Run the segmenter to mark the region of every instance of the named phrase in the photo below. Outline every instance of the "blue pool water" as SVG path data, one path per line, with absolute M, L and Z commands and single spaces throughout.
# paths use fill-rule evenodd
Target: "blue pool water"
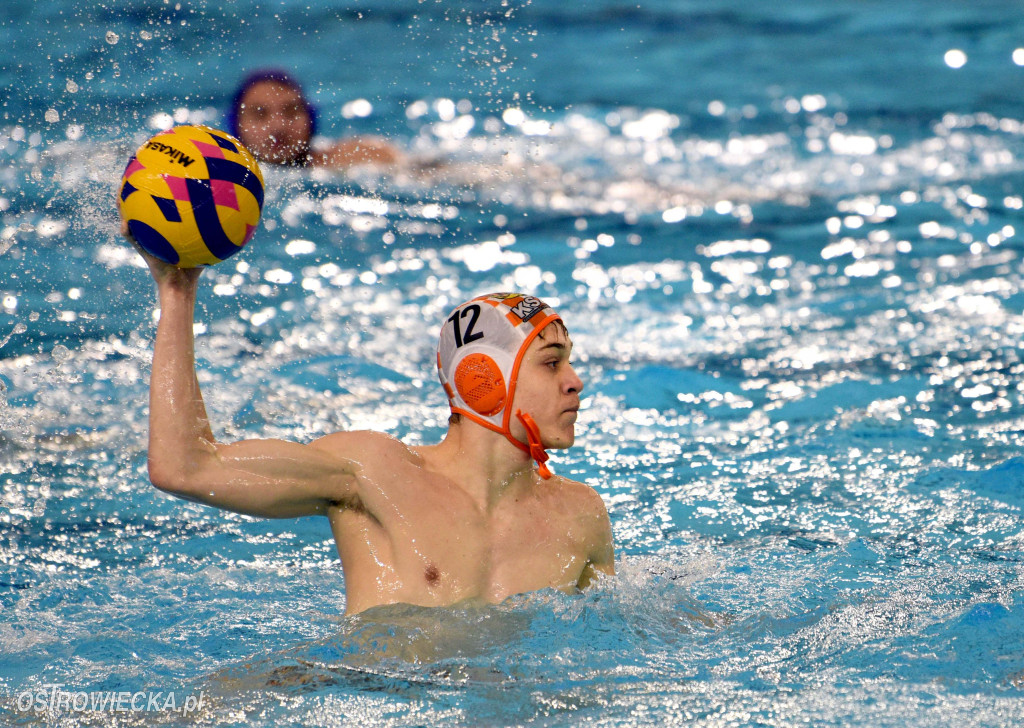
M 400 2 L 61 1 L 0 6 L 0 557 L 0 723 L 16 725 L 198 725 L 1015 726 L 1024 722 L 1024 17 L 1017 2 L 912 0 L 755 3 L 727 0 Z M 385 133 L 433 170 L 412 176 L 268 170 L 264 225 L 245 252 L 207 273 L 198 316 L 200 377 L 218 436 L 309 439 L 340 428 L 381 428 L 416 444 L 438 439 L 448 413 L 433 369 L 435 323 L 455 300 L 490 289 L 525 288 L 556 304 L 570 325 L 586 390 L 577 448 L 554 457 L 556 471 L 592 483 L 610 507 L 620 574 L 581 595 L 529 594 L 494 607 L 384 608 L 345 618 L 344 584 L 326 522 L 252 520 L 169 498 L 149 487 L 145 472 L 146 389 L 154 328 L 152 282 L 119 237 L 112 192 L 129 153 L 146 136 L 175 122 L 218 123 L 233 83 L 249 68 L 269 64 L 291 67 L 314 95 L 326 134 Z M 78 697 L 119 692 L 201 699 L 194 709 L 75 710 Z

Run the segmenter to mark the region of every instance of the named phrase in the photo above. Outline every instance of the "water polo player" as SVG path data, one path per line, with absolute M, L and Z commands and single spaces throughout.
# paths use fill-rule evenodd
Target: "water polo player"
M 193 317 L 201 268 L 179 269 L 146 256 L 158 288 L 160 311 L 151 376 L 149 471 L 154 486 L 177 496 L 241 513 L 264 517 L 326 516 L 332 528 L 344 574 L 348 613 L 394 602 L 436 607 L 473 599 L 496 603 L 514 594 L 549 588 L 570 590 L 586 586 L 598 573 L 614 573 L 612 534 L 606 509 L 599 495 L 588 486 L 550 473 L 545 450 L 572 446 L 583 384 L 569 361 L 572 344 L 558 314 L 532 296 L 505 294 L 484 296 L 456 307 L 442 327 L 437 362 L 453 413 L 444 439 L 436 445 L 412 447 L 379 432 L 338 432 L 305 444 L 272 439 L 217 443 L 210 426 L 195 372 Z
M 286 72 L 278 69 L 254 71 L 241 82 L 234 94 L 226 118 L 228 131 L 253 152 L 260 161 L 277 165 L 343 167 L 358 165 L 387 166 L 400 162 L 401 155 L 397 149 L 383 140 L 370 136 L 355 137 L 329 142 L 322 148 L 313 148 L 314 137 L 317 131 L 317 115 L 314 106 L 308 101 L 299 82 Z

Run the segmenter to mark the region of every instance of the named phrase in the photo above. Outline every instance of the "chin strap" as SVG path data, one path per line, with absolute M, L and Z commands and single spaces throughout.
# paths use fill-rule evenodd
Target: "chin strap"
M 541 443 L 539 429 L 532 417 L 518 409 L 515 415 L 524 426 L 527 432 L 530 456 L 537 462 L 539 475 L 544 479 L 548 479 L 552 477 L 552 472 L 545 463 L 550 458 Z

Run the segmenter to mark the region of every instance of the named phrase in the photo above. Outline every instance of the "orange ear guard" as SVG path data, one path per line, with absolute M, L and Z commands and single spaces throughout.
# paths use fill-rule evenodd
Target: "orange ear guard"
M 491 357 L 481 353 L 473 353 L 468 355 L 458 364 L 454 376 L 455 389 L 469 407 L 479 414 L 487 416 L 495 415 L 503 409 L 507 397 L 504 378 L 498 365 Z

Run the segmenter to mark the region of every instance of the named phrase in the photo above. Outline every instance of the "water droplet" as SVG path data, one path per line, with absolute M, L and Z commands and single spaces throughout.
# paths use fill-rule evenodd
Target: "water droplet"
M 47 122 L 51 123 L 55 123 L 59 121 L 60 117 L 59 112 L 55 109 L 51 109 L 46 110 L 44 117 Z
M 66 85 L 66 91 L 69 93 L 75 93 L 79 91 L 79 86 L 73 79 L 68 79 Z
M 52 360 L 59 365 L 66 361 L 70 356 L 71 353 L 69 349 L 63 345 L 57 343 L 54 347 L 51 353 Z
M 119 41 L 119 35 L 113 31 L 107 31 L 105 38 L 107 43 L 111 45 L 116 45 Z

